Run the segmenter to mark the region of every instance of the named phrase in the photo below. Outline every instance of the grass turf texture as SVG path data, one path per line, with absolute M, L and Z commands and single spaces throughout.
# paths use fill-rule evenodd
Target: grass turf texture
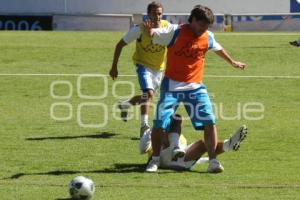
M 74 176 L 84 175 L 93 179 L 96 185 L 95 199 L 149 199 L 153 197 L 164 199 L 296 199 L 300 197 L 299 152 L 300 97 L 299 90 L 300 79 L 264 78 L 205 78 L 205 82 L 216 106 L 223 104 L 225 116 L 236 115 L 238 103 L 259 102 L 265 106 L 264 119 L 258 121 L 242 120 L 218 120 L 219 139 L 226 139 L 240 124 L 246 124 L 249 128 L 249 135 L 239 152 L 227 153 L 219 157 L 225 168 L 224 173 L 215 175 L 203 173 L 207 165 L 198 165 L 190 172 L 176 172 L 169 170 L 161 170 L 156 174 L 143 173 L 146 157 L 138 154 L 139 119 L 135 119 L 125 123 L 115 120 L 112 116 L 112 106 L 118 99 L 112 95 L 113 82 L 109 80 L 107 98 L 100 100 L 86 100 L 79 97 L 76 90 L 77 76 L 8 76 L 2 74 L 66 74 L 99 73 L 106 74 L 110 68 L 114 47 L 123 33 L 99 32 L 0 32 L 0 39 L 0 109 L 1 126 L 0 131 L 0 189 L 1 199 L 9 200 L 56 199 L 68 199 L 67 185 Z M 285 76 L 300 76 L 300 49 L 291 47 L 288 42 L 297 38 L 298 34 L 274 33 L 259 34 L 253 33 L 216 33 L 216 38 L 231 54 L 235 58 L 248 64 L 247 70 L 243 71 L 236 70 L 230 67 L 213 53 L 208 53 L 206 63 L 206 75 L 226 75 L 249 76 L 256 75 Z M 76 117 L 78 104 L 88 102 L 98 102 L 109 105 L 108 125 L 103 128 L 82 128 L 77 124 Z M 58 122 L 50 118 L 50 106 L 57 102 L 71 103 L 73 110 L 73 119 L 63 122 Z M 52 81 L 69 80 L 73 86 L 72 97 L 65 100 L 53 99 L 50 94 L 50 86 Z M 136 74 L 131 59 L 135 45 L 131 45 L 123 50 L 119 65 L 119 74 Z M 81 112 L 84 123 L 96 123 L 102 120 L 103 111 L 98 107 L 84 107 Z M 89 79 L 81 86 L 84 94 L 99 94 L 101 87 L 97 79 Z M 203 133 L 194 132 L 190 122 L 185 121 L 183 131 L 189 142 L 203 137 Z M 60 95 L 69 94 L 66 85 L 55 86 L 55 94 Z M 128 80 L 135 84 L 136 94 L 139 92 L 136 77 L 119 77 L 119 80 Z M 60 106 L 55 114 L 63 118 L 69 111 Z M 126 95 L 128 91 L 125 85 L 119 85 L 117 91 L 119 95 Z M 186 116 L 182 108 L 178 111 Z

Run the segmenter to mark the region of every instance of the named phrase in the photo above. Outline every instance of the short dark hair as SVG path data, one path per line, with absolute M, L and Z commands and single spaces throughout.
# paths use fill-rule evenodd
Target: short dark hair
M 190 16 L 189 17 L 188 22 L 191 23 L 193 18 L 195 17 L 197 21 L 204 21 L 209 24 L 213 24 L 214 22 L 214 15 L 211 9 L 205 6 L 200 5 L 196 5 L 191 12 Z
M 147 9 L 147 13 L 149 13 L 153 10 L 152 9 L 162 8 L 163 10 L 163 6 L 160 2 L 155 1 L 151 2 L 149 5 L 148 3 Z

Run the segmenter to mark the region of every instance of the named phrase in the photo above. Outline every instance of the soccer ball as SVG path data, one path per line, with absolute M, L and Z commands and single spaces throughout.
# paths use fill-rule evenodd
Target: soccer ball
M 72 199 L 77 200 L 87 200 L 91 199 L 95 191 L 95 188 L 94 183 L 92 180 L 82 176 L 78 176 L 71 180 L 71 181 L 69 185 L 69 192 Z

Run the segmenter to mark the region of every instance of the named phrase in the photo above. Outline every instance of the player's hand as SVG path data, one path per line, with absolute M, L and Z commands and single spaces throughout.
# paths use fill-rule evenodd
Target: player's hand
M 246 64 L 238 61 L 234 61 L 231 63 L 233 67 L 238 68 L 242 70 L 244 70 L 246 66 Z
M 114 67 L 112 67 L 109 73 L 110 77 L 114 80 L 118 77 L 118 69 Z
M 152 27 L 152 22 L 149 20 L 145 21 L 143 24 L 144 28 L 143 29 L 145 34 L 146 34 L 151 37 L 153 36 Z

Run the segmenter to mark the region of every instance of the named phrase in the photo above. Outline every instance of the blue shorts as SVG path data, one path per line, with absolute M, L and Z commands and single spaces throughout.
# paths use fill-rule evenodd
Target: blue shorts
M 140 86 L 141 90 L 144 92 L 148 91 L 150 89 L 154 91 L 156 91 L 159 87 L 161 83 L 163 73 L 160 71 L 156 71 L 139 64 L 136 65 L 136 70 Z
M 216 121 L 213 111 L 210 99 L 204 84 L 201 84 L 200 88 L 192 90 L 184 91 L 169 91 L 169 79 L 164 78 L 161 85 L 160 99 L 157 105 L 155 117 L 153 123 L 153 128 L 161 128 L 167 130 L 170 124 L 173 115 L 176 111 L 180 103 L 183 103 L 184 107 L 188 114 L 195 129 L 198 130 L 203 130 L 205 125 L 214 125 Z

